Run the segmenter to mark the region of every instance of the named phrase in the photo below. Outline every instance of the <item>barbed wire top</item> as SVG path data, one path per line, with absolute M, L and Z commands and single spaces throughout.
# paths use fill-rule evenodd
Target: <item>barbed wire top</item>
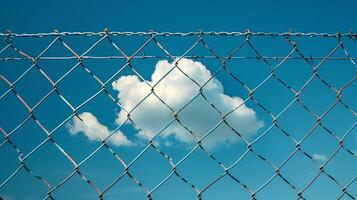
M 322 33 L 310 32 L 306 33 L 302 32 L 280 32 L 282 33 L 276 32 L 255 32 L 248 30 L 242 32 L 212 31 L 201 31 L 201 30 L 194 32 L 158 32 L 154 31 L 140 32 L 131 32 L 123 31 L 125 32 L 115 31 L 110 31 L 107 29 L 103 30 L 105 31 L 97 32 L 60 32 L 56 30 L 52 32 L 44 33 L 14 33 L 9 30 L 5 31 L 4 33 L 0 33 L 0 37 L 36 37 L 59 36 L 102 36 L 106 35 L 115 36 L 136 36 L 134 35 L 141 36 L 149 35 L 162 36 L 196 36 L 200 35 L 211 36 L 259 36 L 282 37 L 331 37 L 335 38 L 340 37 L 347 37 L 352 39 L 356 39 L 357 34 L 351 31 L 347 33 L 342 33 L 338 32 L 334 33 Z

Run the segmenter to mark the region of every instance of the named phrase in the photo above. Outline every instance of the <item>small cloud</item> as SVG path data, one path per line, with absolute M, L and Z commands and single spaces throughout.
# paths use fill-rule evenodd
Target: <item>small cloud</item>
M 124 108 L 129 111 L 135 108 L 130 114 L 130 118 L 135 126 L 142 130 L 139 134 L 140 138 L 150 139 L 174 118 L 174 114 L 165 104 L 166 104 L 176 111 L 182 108 L 185 104 L 190 103 L 178 115 L 179 121 L 187 127 L 185 129 L 180 123 L 175 122 L 165 129 L 159 136 L 165 138 L 172 136 L 177 140 L 186 143 L 195 143 L 196 139 L 187 129 L 191 130 L 197 137 L 202 137 L 214 127 L 221 119 L 221 115 L 201 96 L 197 97 L 194 101 L 190 102 L 199 92 L 200 87 L 195 82 L 201 86 L 205 85 L 203 89 L 203 93 L 214 106 L 223 113 L 227 113 L 239 106 L 241 106 L 226 117 L 226 121 L 237 131 L 246 138 L 256 133 L 256 131 L 264 126 L 264 121 L 258 120 L 254 110 L 246 106 L 240 97 L 229 96 L 224 93 L 224 88 L 220 81 L 212 77 L 211 73 L 202 63 L 187 59 L 181 59 L 177 64 L 180 69 L 174 68 L 168 75 L 164 75 L 168 72 L 175 66 L 174 62 L 169 63 L 167 60 L 162 60 L 157 63 L 150 80 L 142 81 L 135 75 L 123 76 L 112 83 L 113 89 L 118 91 L 118 97 L 119 101 Z M 206 138 L 201 143 L 207 147 L 213 147 L 219 144 L 224 144 L 228 145 L 236 142 L 240 140 L 239 136 L 232 131 L 227 125 L 222 124 Z M 127 113 L 123 109 L 117 114 L 116 124 L 128 123 L 132 123 L 127 121 Z M 155 94 L 161 98 L 164 103 L 151 93 L 151 87 L 146 84 L 153 85 L 158 84 L 154 88 Z M 143 101 L 143 100 L 149 94 L 151 95 Z M 209 80 L 208 84 L 204 84 Z M 141 102 L 139 106 L 136 105 Z
M 107 126 L 101 124 L 98 120 L 92 113 L 88 112 L 84 112 L 78 115 L 82 119 L 81 121 L 78 117 L 74 117 L 71 122 L 67 124 L 67 128 L 68 128 L 70 133 L 74 135 L 81 133 L 83 133 L 89 140 L 94 141 L 101 141 L 108 136 L 111 132 L 108 128 Z M 122 132 L 118 131 L 111 136 L 106 140 L 117 146 L 119 146 L 124 145 L 129 146 L 133 144 Z
M 172 142 L 168 141 L 165 141 L 163 142 L 164 146 L 168 147 L 172 146 Z
M 326 163 L 327 157 L 327 156 L 323 154 L 313 154 L 312 157 L 312 159 L 318 162 L 324 163 L 325 161 Z

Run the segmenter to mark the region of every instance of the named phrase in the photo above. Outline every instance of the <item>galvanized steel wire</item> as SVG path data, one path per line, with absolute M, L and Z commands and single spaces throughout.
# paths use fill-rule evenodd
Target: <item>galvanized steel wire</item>
M 4 75 L 0 75 L 0 79 L 7 85 L 7 89 L 0 97 L 0 101 L 12 92 L 28 112 L 28 116 L 12 130 L 5 130 L 0 126 L 0 130 L 4 139 L 0 145 L 0 149 L 9 144 L 17 152 L 19 163 L 18 168 L 8 177 L 0 182 L 0 188 L 6 186 L 22 169 L 49 189 L 43 199 L 55 199 L 53 193 L 74 176 L 77 175 L 96 192 L 98 199 L 105 199 L 103 195 L 114 187 L 124 176 L 128 176 L 134 183 L 146 193 L 147 199 L 153 199 L 152 194 L 166 182 L 171 176 L 176 176 L 196 192 L 197 199 L 205 199 L 201 196 L 218 181 L 224 177 L 230 178 L 249 193 L 251 199 L 258 199 L 257 194 L 275 179 L 279 178 L 296 193 L 296 199 L 305 199 L 304 193 L 322 173 L 338 186 L 340 193 L 339 199 L 346 197 L 353 199 L 357 198 L 355 191 L 350 191 L 349 186 L 356 181 L 357 174 L 353 177 L 349 177 L 350 182 L 344 185 L 324 168 L 328 163 L 333 161 L 335 155 L 340 151 L 346 151 L 353 159 L 357 158 L 356 152 L 344 146 L 344 141 L 355 129 L 357 121 L 341 137 L 328 128 L 328 124 L 324 124 L 322 120 L 337 104 L 341 105 L 356 118 L 356 110 L 343 101 L 342 92 L 356 81 L 356 76 L 340 88 L 335 88 L 318 73 L 322 64 L 328 60 L 346 60 L 356 69 L 356 58 L 351 56 L 344 44 L 344 40 L 356 40 L 357 34 L 352 32 L 348 33 L 316 33 L 286 32 L 282 33 L 268 32 L 253 32 L 248 30 L 244 32 L 206 32 L 202 31 L 181 33 L 181 32 L 118 32 L 106 30 L 100 32 L 60 32 L 56 30 L 50 33 L 13 33 L 9 31 L 0 34 L 0 38 L 6 40 L 6 45 L 0 48 L 0 65 L 5 62 L 30 60 L 32 63 L 25 72 L 12 82 L 7 79 Z M 52 136 L 71 119 L 75 116 L 84 122 L 77 111 L 95 98 L 100 94 L 104 94 L 114 103 L 128 114 L 128 119 L 133 125 L 138 126 L 130 118 L 130 114 L 151 95 L 155 95 L 173 114 L 173 118 L 147 142 L 146 147 L 130 162 L 125 162 L 114 149 L 107 144 L 107 139 L 122 127 L 124 123 L 118 126 L 99 144 L 97 148 L 80 162 L 76 162 L 66 150 Z M 130 62 L 135 59 L 150 59 L 153 58 L 176 60 L 175 67 L 169 71 L 154 85 L 149 85 L 153 90 L 131 110 L 126 110 L 106 88 L 124 69 L 129 68 L 133 69 L 133 73 L 141 77 Z M 220 72 L 224 72 L 249 93 L 244 102 L 233 110 L 223 115 L 205 96 L 201 89 Z M 25 162 L 37 151 L 47 143 L 49 143 L 59 150 L 64 157 L 73 165 L 73 171 L 57 183 L 52 186 L 42 174 L 31 169 Z M 260 136 L 250 142 L 239 133 L 226 121 L 226 117 L 248 101 L 252 101 L 271 117 L 272 123 Z M 211 134 L 220 124 L 225 124 L 240 137 L 246 148 L 245 152 L 230 166 L 226 166 L 201 144 L 201 141 Z M 176 111 L 167 104 L 155 92 L 155 86 L 169 74 L 175 68 L 180 70 L 186 77 L 197 84 L 200 89 L 196 95 L 182 107 Z M 124 167 L 125 171 L 102 191 L 81 171 L 81 166 L 102 149 L 106 149 Z M 177 168 L 197 149 L 201 149 L 208 157 L 219 165 L 224 172 L 203 188 L 199 188 L 180 173 Z M 172 169 L 170 173 L 158 184 L 153 188 L 149 188 L 142 183 L 130 171 L 131 167 L 149 148 L 158 152 L 168 162 Z M 175 121 L 196 137 L 196 145 L 178 162 L 174 163 L 171 156 L 161 150 L 153 140 Z M 201 137 L 196 136 L 177 116 L 198 97 L 203 97 L 212 108 L 222 116 L 219 122 Z M 101 89 L 77 106 L 71 105 L 71 99 L 67 99 L 61 92 L 57 85 L 75 69 L 80 67 L 99 84 Z M 254 150 L 254 145 L 266 135 L 273 128 L 277 128 L 295 144 L 295 148 L 281 165 L 277 165 Z M 257 189 L 253 189 L 233 175 L 230 170 L 244 159 L 249 153 L 266 163 L 276 173 Z M 296 139 L 279 125 L 279 119 L 293 104 L 297 103 L 315 118 L 315 123 L 300 141 Z M 322 128 L 335 138 L 338 147 L 330 157 L 321 166 L 314 158 L 300 146 L 318 127 Z M 251 88 L 225 66 L 228 62 L 235 59 L 242 60 L 261 60 L 271 72 L 258 86 Z M 274 114 L 255 97 L 255 92 L 271 79 L 276 80 L 281 86 L 286 88 L 294 97 L 286 107 L 277 114 Z M 302 189 L 295 186 L 280 170 L 299 152 L 314 162 L 318 168 L 318 172 Z M 315 77 L 337 96 L 335 101 L 323 114 L 319 115 L 312 110 L 300 99 L 301 95 Z M 68 116 L 52 130 L 47 129 L 36 116 L 34 112 L 51 94 L 56 94 L 67 107 L 72 110 L 72 114 Z M 52 89 L 32 107 L 24 99 L 14 86 L 20 82 L 33 68 L 52 85 Z M 200 85 L 191 77 L 178 68 L 177 62 L 183 58 L 197 59 L 202 58 L 219 60 L 220 64 L 219 68 L 205 84 Z M 274 72 L 288 60 L 301 60 L 312 69 L 312 74 L 300 90 L 296 90 Z M 12 139 L 12 135 L 31 120 L 36 123 L 45 135 L 46 139 L 25 155 Z M 294 39 L 303 37 L 316 38 L 331 38 L 336 40 L 336 46 L 325 56 L 305 56 Z M 250 39 L 254 37 L 277 37 L 287 41 L 291 49 L 288 55 L 267 56 L 261 54 Z M 126 59 L 125 63 L 107 80 L 102 80 L 82 61 L 88 59 L 106 60 L 113 59 Z M 241 37 L 245 40 L 226 56 L 219 56 L 205 39 L 207 37 Z M 46 38 L 53 38 L 51 43 L 37 56 L 33 56 L 17 47 L 12 41 L 17 38 Z M 57 80 L 52 79 L 38 63 L 41 60 L 76 60 L 76 64 Z M 181 55 L 171 55 L 160 42 L 160 37 L 197 37 L 196 41 Z M 148 39 L 131 55 L 127 56 L 111 38 L 117 36 L 125 37 L 142 36 Z M 82 53 L 76 52 L 65 40 L 66 36 L 88 37 L 98 36 L 98 40 Z M 104 40 L 108 40 L 119 54 L 111 56 L 95 56 L 87 54 Z M 52 48 L 55 43 L 59 43 L 73 54 L 72 56 L 43 56 L 47 51 Z M 138 55 L 149 43 L 153 43 L 163 51 L 166 55 Z M 190 55 L 190 51 L 199 44 L 203 45 L 212 55 Z M 247 46 L 254 52 L 256 56 L 235 56 L 236 52 L 240 51 L 242 46 Z M 7 49 L 16 52 L 17 56 L 9 57 L 1 56 Z M 333 57 L 332 54 L 338 49 L 342 49 L 345 55 L 341 57 Z M 275 60 L 277 64 L 272 64 L 269 60 Z M 292 56 L 295 52 L 300 56 Z M 318 61 L 317 64 L 311 61 Z

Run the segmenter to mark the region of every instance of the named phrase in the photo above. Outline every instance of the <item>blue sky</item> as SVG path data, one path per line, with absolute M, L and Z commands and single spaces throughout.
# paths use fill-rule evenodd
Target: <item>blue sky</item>
M 153 2 L 123 1 L 99 3 L 94 1 L 39 1 L 35 2 L 21 1 L 14 2 L 6 1 L 0 8 L 0 30 L 9 29 L 13 32 L 22 33 L 51 32 L 56 28 L 62 31 L 101 31 L 106 27 L 114 31 L 196 31 L 200 29 L 207 31 L 243 31 L 248 28 L 253 31 L 284 32 L 290 29 L 297 32 L 346 32 L 357 27 L 355 1 L 313 1 L 286 2 L 282 1 L 267 2 L 249 1 L 182 1 L 178 2 L 158 1 Z M 73 171 L 73 166 L 68 160 L 51 142 L 47 142 L 26 160 L 26 165 L 35 173 L 47 179 L 52 186 L 56 185 Z M 80 167 L 80 171 L 102 191 L 124 172 L 123 167 L 105 147 Z M 131 174 L 150 190 L 160 183 L 172 171 L 168 160 L 150 147 L 130 168 Z M 198 149 L 177 168 L 178 173 L 199 189 L 203 188 L 225 171 L 202 151 Z M 102 88 L 83 68 L 77 68 L 58 84 L 58 91 L 76 107 Z M 0 189 L 0 196 L 6 200 L 29 199 L 43 199 L 46 195 L 47 187 L 23 169 Z M 256 190 L 274 175 L 274 169 L 251 152 L 229 172 L 251 189 Z M 295 150 L 295 144 L 275 126 L 261 139 L 253 145 L 253 150 L 278 166 Z M 254 98 L 276 116 L 294 99 L 294 95 L 273 77 L 254 93 Z M 97 141 L 90 141 L 82 134 L 71 135 L 67 125 L 63 125 L 53 134 L 53 138 L 78 164 L 101 144 Z M 300 190 L 318 173 L 320 166 L 299 151 L 281 170 L 282 175 Z M 278 119 L 278 125 L 298 141 L 313 127 L 316 119 L 296 102 Z M 260 60 L 237 60 L 228 61 L 227 68 L 250 88 L 254 88 L 270 74 L 269 66 Z M 31 108 L 53 88 L 37 69 L 33 69 L 13 87 L 25 100 Z M 34 112 L 35 116 L 49 131 L 73 113 L 55 92 L 45 100 Z M 321 115 L 336 99 L 336 94 L 315 77 L 300 96 L 304 104 L 317 115 Z M 320 126 L 301 144 L 301 149 L 321 162 L 331 156 L 338 147 L 338 141 Z M 79 109 L 78 113 L 91 112 L 100 123 L 112 130 L 117 126 L 115 122 L 121 109 L 104 94 L 102 92 L 87 104 Z M 28 116 L 28 112 L 12 92 L 0 100 L 0 127 L 9 133 Z M 342 148 L 325 167 L 328 173 L 344 186 L 356 177 L 357 159 Z M 339 61 L 327 60 L 319 70 L 319 75 L 335 88 L 340 88 L 355 76 L 355 67 L 347 60 Z M 312 74 L 311 68 L 304 60 L 288 60 L 276 70 L 278 77 L 298 91 Z M 202 194 L 202 199 L 250 199 L 250 194 L 230 177 L 225 176 Z M 33 120 L 29 121 L 9 137 L 25 155 L 47 138 L 45 134 Z M 76 174 L 52 194 L 55 199 L 97 199 L 97 193 Z M 356 117 L 339 103 L 323 119 L 321 124 L 341 138 L 356 121 Z M 152 194 L 153 199 L 196 199 L 196 193 L 192 188 L 174 175 Z M 337 44 L 336 38 L 292 38 L 305 56 L 326 56 Z M 120 130 L 128 139 L 136 143 L 131 146 L 118 146 L 109 143 L 110 147 L 128 164 L 145 148 L 145 140 L 137 138 L 137 129 L 126 123 Z M 323 173 L 302 195 L 308 199 L 336 199 L 341 193 L 341 188 Z M 126 175 L 104 195 L 104 199 L 146 199 L 146 193 Z M 292 47 L 283 38 L 253 37 L 250 42 L 264 56 L 287 56 Z M 257 194 L 257 199 L 295 199 L 298 194 L 281 179 L 277 177 Z M 216 159 L 228 167 L 236 161 L 246 150 L 244 142 L 236 142 L 230 145 L 221 145 L 209 149 Z M 108 80 L 126 61 L 122 59 L 109 60 L 84 60 L 84 64 L 101 80 Z M 7 143 L 0 148 L 0 184 L 19 167 L 16 151 Z M 203 40 L 220 56 L 225 56 L 245 41 L 243 37 L 220 37 L 204 36 Z M 196 36 L 183 37 L 157 37 L 158 41 L 173 55 L 181 55 L 197 40 Z M 38 65 L 55 81 L 76 64 L 76 60 L 39 60 Z M 170 145 L 163 145 L 165 138 L 158 138 L 159 149 L 171 156 L 175 164 L 194 147 L 169 136 Z M 15 46 L 32 56 L 38 55 L 54 38 L 15 38 L 13 42 Z M 31 61 L 1 61 L 0 73 L 13 83 L 31 65 Z M 215 78 L 223 85 L 225 95 L 247 99 L 248 92 L 225 72 L 221 70 Z M 137 50 L 150 37 L 146 36 L 125 37 L 110 37 L 128 56 Z M 101 37 L 77 37 L 71 36 L 62 39 L 80 55 Z M 264 122 L 264 126 L 248 139 L 252 142 L 270 127 L 272 120 L 266 112 L 250 100 L 245 104 L 255 111 L 257 119 Z M 159 59 L 134 60 L 132 64 L 141 76 L 149 81 Z M 357 108 L 356 81 L 343 92 L 343 101 L 355 112 Z M 87 54 L 93 56 L 119 55 L 106 39 Z M 58 40 L 43 56 L 72 56 Z M 344 140 L 345 147 L 355 153 L 357 149 L 356 127 Z M 198 59 L 212 75 L 219 69 L 219 61 L 212 59 Z M 138 55 L 165 55 L 153 41 Z M 107 90 L 117 99 L 118 91 L 111 88 L 111 82 L 125 76 L 134 75 L 133 71 L 127 68 L 110 82 Z M 356 43 L 345 38 L 344 45 L 352 57 L 356 57 Z M 209 51 L 200 43 L 188 55 L 210 55 Z M 255 52 L 245 44 L 235 56 L 256 56 Z M 346 190 L 356 198 L 357 185 L 355 180 Z M 22 57 L 11 50 L 1 53 L 0 57 Z M 339 47 L 332 56 L 345 57 L 343 49 Z M 1 95 L 8 90 L 8 86 L 2 81 L 0 87 Z M 280 60 L 268 60 L 274 67 Z M 0 48 L 5 47 L 5 42 L 1 39 Z M 4 142 L 4 137 L 0 137 L 0 142 Z M 352 199 L 345 195 L 343 199 Z M 299 56 L 295 51 L 292 56 Z M 312 63 L 318 65 L 318 60 Z

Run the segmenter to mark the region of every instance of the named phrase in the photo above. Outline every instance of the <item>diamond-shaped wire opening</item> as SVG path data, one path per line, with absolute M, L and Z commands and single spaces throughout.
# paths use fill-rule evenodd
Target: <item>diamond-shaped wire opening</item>
M 142 99 L 141 104 L 134 109 L 130 114 L 130 118 L 132 123 L 136 126 L 142 130 L 142 131 L 137 134 L 145 140 L 151 139 L 158 133 L 168 124 L 173 120 L 173 112 L 153 94 L 149 94 L 146 99 Z M 156 112 L 160 110 L 160 113 Z
M 251 190 L 254 191 L 256 190 L 271 178 L 275 173 L 274 169 L 272 169 L 270 165 L 258 156 L 255 154 L 251 152 L 249 152 L 246 156 L 235 165 L 230 171 L 230 173 L 244 184 Z
M 68 106 L 58 95 L 56 92 L 53 92 L 33 110 L 33 115 L 49 130 L 53 130 L 69 116 L 72 114 L 72 110 Z M 52 106 L 55 105 L 57 106 Z M 52 117 L 47 117 L 50 116 Z
M 192 131 L 195 135 L 199 137 L 203 137 L 208 132 L 220 121 L 220 117 L 219 113 L 215 110 L 200 96 L 196 98 L 190 103 L 179 113 L 178 118 L 187 128 L 188 130 Z M 212 132 L 211 135 L 213 134 Z M 209 139 L 205 140 L 206 141 Z M 207 142 L 202 142 L 205 143 Z
M 125 171 L 123 164 L 109 151 L 105 148 L 102 148 L 92 157 L 82 165 L 81 165 L 80 169 L 81 173 L 85 174 L 86 177 L 90 180 L 102 191 L 119 176 Z
M 259 89 L 254 92 L 254 98 L 257 102 L 261 103 L 263 107 L 264 107 L 271 112 L 275 116 L 276 116 L 286 108 L 294 99 L 295 95 L 287 88 L 282 85 L 277 81 L 276 80 L 271 78 L 263 85 Z
M 52 89 L 53 88 L 51 82 L 48 81 L 36 68 L 32 68 L 15 86 L 14 84 L 14 88 L 18 94 L 22 95 L 21 96 L 28 105 L 28 106 L 33 107 L 39 101 L 49 93 Z
M 19 148 L 23 153 L 25 155 L 30 152 L 39 144 L 44 140 L 48 137 L 47 136 L 39 126 L 35 123 L 33 119 L 29 119 L 23 126 L 16 131 L 11 134 L 10 138 Z
M 143 186 L 150 190 L 154 189 L 156 185 L 157 185 L 171 172 L 171 168 L 172 168 L 168 159 L 167 159 L 154 149 L 155 148 L 150 147 L 144 154 L 129 167 L 129 170 L 132 176 L 134 177 L 143 184 Z M 155 174 L 157 175 L 154 177 L 150 175 Z M 145 165 L 145 167 L 141 166 Z
M 202 141 L 202 145 L 209 154 L 213 156 L 214 160 L 218 163 L 222 163 L 226 167 L 232 165 L 239 157 L 243 155 L 246 150 L 247 144 L 243 139 L 226 124 L 222 123 L 213 131 L 206 137 Z M 222 134 L 224 137 L 222 140 L 221 137 Z M 245 135 L 241 137 L 248 137 Z
M 254 144 L 254 150 L 265 157 L 265 158 L 273 163 L 277 166 L 280 166 L 290 155 L 295 149 L 296 144 L 295 144 L 294 140 L 293 140 L 281 131 L 278 127 L 274 127 L 264 138 L 258 141 Z
M 173 163 L 176 163 L 186 155 L 187 155 L 194 146 L 196 144 L 197 139 L 193 134 L 193 132 L 191 132 L 187 129 L 186 129 L 176 120 L 175 120 L 161 133 L 156 137 L 153 140 L 153 144 L 157 145 L 158 149 L 163 152 L 167 155 L 169 156 Z M 183 141 L 177 138 L 176 134 L 174 134 L 169 130 L 174 130 L 179 131 L 176 133 L 178 133 L 187 140 Z
M 299 151 L 297 151 L 280 170 L 282 176 L 292 185 L 299 191 L 312 180 L 314 176 L 318 173 L 319 169 L 319 168 L 314 161 Z
M 275 70 L 276 74 L 276 76 L 283 80 L 286 84 L 296 91 L 299 91 L 302 87 L 308 80 L 311 76 L 312 71 L 312 67 L 304 60 L 301 57 L 297 52 L 294 52 L 291 56 L 297 58 L 295 59 L 290 59 L 286 60 L 284 66 L 280 67 Z M 290 78 L 293 77 L 295 78 Z
M 317 78 L 313 78 L 309 85 L 306 88 L 301 94 L 300 100 L 301 98 L 301 100 L 310 110 L 318 115 L 322 115 L 333 103 L 336 99 L 336 94 L 333 92 L 322 83 Z M 319 95 L 314 97 L 312 97 L 313 95 L 316 91 L 319 91 Z
M 196 149 L 194 152 L 177 167 L 177 172 L 189 182 L 199 189 L 203 189 L 206 185 L 217 177 L 224 172 L 224 169 L 220 166 L 213 160 L 209 157 L 207 155 L 204 151 L 200 149 Z M 210 171 L 212 173 L 207 174 L 206 171 Z
M 333 154 L 333 152 L 337 149 L 339 145 L 339 141 L 333 136 L 331 135 L 325 130 L 321 127 L 317 127 L 301 145 L 301 148 L 306 150 L 317 162 L 321 164 L 325 162 L 329 156 Z
M 60 82 L 57 86 L 58 90 L 66 99 L 70 99 L 70 103 L 75 107 L 79 105 L 85 101 L 101 89 L 101 85 L 96 81 L 82 68 L 76 68 Z
M 294 138 L 295 140 L 299 140 L 303 138 L 308 131 L 315 125 L 316 121 L 316 116 L 313 115 L 303 107 L 305 105 L 303 104 L 302 104 L 297 101 L 295 101 L 286 112 L 281 115 L 278 121 L 278 123 L 279 127 L 285 131 L 288 137 Z M 306 126 L 301 126 L 301 124 L 303 124 Z
M 39 149 L 31 153 L 29 157 L 29 154 L 24 155 L 24 157 L 27 156 L 25 162 L 29 168 L 39 175 L 47 180 L 49 184 L 53 187 L 57 184 L 73 170 L 73 165 L 69 159 L 64 155 L 62 153 L 51 141 L 48 141 L 42 145 Z M 42 164 L 46 161 L 46 165 Z M 44 160 L 43 157 L 47 157 Z M 49 156 L 44 156 L 46 155 L 51 155 Z

